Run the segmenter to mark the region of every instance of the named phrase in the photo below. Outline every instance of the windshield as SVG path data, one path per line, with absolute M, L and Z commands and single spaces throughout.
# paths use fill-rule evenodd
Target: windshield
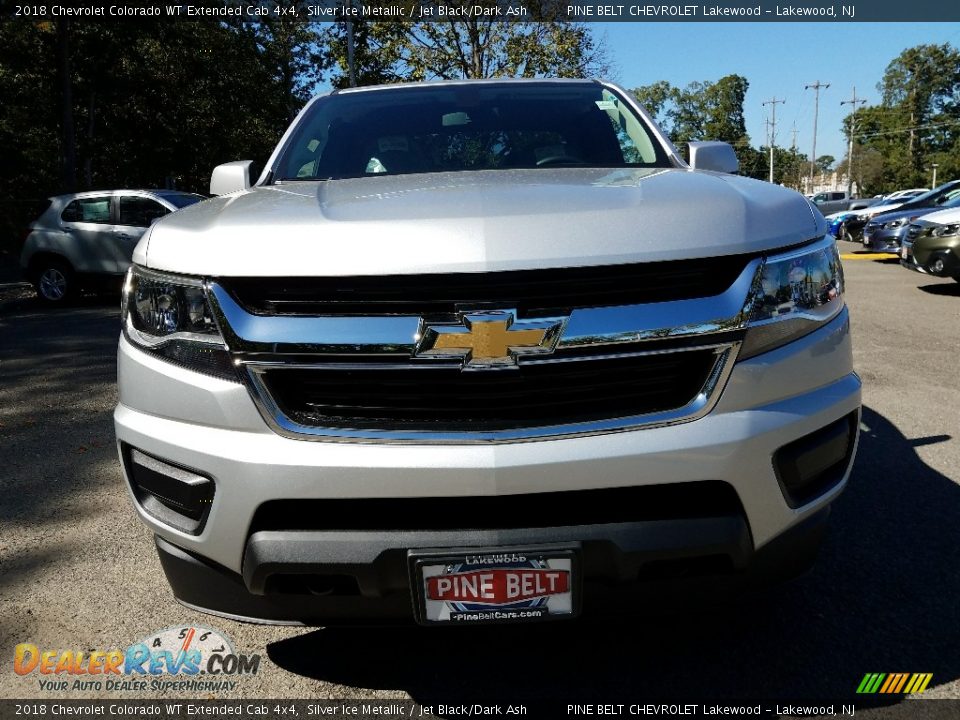
M 911 198 L 905 203 L 905 207 L 917 207 L 932 204 L 940 204 L 935 201 L 943 195 L 948 194 L 948 197 L 953 197 L 954 193 L 947 193 L 952 189 L 960 190 L 960 185 L 955 181 L 951 181 L 931 190 Z
M 604 167 L 671 167 L 666 153 L 643 122 L 620 97 L 598 84 L 514 83 L 393 88 L 337 94 L 319 100 L 304 117 L 282 151 L 274 173 L 275 180 L 321 180 L 394 174 L 567 166 Z

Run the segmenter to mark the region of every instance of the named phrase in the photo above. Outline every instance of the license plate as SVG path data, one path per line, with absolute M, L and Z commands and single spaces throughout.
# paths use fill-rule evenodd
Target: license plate
M 907 260 L 909 255 L 909 249 L 907 246 L 903 246 L 902 248 L 901 246 L 900 254 L 902 259 Z
M 579 614 L 579 556 L 576 548 L 516 548 L 496 549 L 484 548 L 410 552 L 411 574 L 417 618 L 421 624 L 477 624 L 531 622 L 572 618 Z

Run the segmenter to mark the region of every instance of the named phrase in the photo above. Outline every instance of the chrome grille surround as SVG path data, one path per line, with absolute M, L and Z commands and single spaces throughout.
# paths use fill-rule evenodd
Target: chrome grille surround
M 725 292 L 709 297 L 614 307 L 576 308 L 571 312 L 556 343 L 555 355 L 522 360 L 523 364 L 573 362 L 707 350 L 714 354 L 713 366 L 698 393 L 678 407 L 645 414 L 573 423 L 558 422 L 543 426 L 487 431 L 450 431 L 331 427 L 301 424 L 285 414 L 265 386 L 264 375 L 268 372 L 291 368 L 354 369 L 376 366 L 410 369 L 437 364 L 435 359 L 414 357 L 423 318 L 415 315 L 345 316 L 265 316 L 248 313 L 217 280 L 207 280 L 207 294 L 230 353 L 263 418 L 276 433 L 289 438 L 328 441 L 451 444 L 518 442 L 618 432 L 689 422 L 708 414 L 716 403 L 734 365 L 752 309 L 752 301 L 763 260 L 754 257 Z M 681 347 L 662 347 L 677 340 L 685 344 Z M 509 368 L 478 372 L 512 372 Z

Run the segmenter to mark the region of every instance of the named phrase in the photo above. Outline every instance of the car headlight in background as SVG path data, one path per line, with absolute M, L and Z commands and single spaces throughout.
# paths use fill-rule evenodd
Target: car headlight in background
M 941 226 L 934 227 L 930 233 L 934 237 L 945 237 L 954 236 L 960 233 L 960 224 L 956 224 L 939 225 Z
M 911 219 L 909 218 L 901 218 L 885 223 L 884 227 L 892 229 L 902 227 L 909 224 Z
M 202 280 L 153 271 L 133 265 L 128 272 L 124 288 L 122 311 L 123 332 L 132 344 L 152 354 L 194 370 L 222 378 L 237 381 L 237 375 L 213 315 Z
M 843 272 L 836 243 L 831 236 L 806 247 L 766 258 L 758 274 L 750 302 L 748 327 L 739 358 L 744 359 L 775 349 L 814 331 L 834 318 L 842 310 L 844 287 Z

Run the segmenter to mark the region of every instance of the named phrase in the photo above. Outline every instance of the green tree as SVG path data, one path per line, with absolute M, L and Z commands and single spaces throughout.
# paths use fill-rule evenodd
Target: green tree
M 805 155 L 793 149 L 788 148 L 774 147 L 774 183 L 797 189 L 800 187 L 800 180 L 805 169 L 808 171 L 808 163 Z M 756 155 L 744 153 L 749 159 L 749 163 L 741 167 L 741 174 L 763 180 L 769 180 L 769 146 L 765 146 L 757 150 L 750 150 Z
M 270 88 L 279 94 L 276 102 L 286 105 L 288 120 L 291 120 L 313 94 L 329 61 L 327 53 L 323 52 L 321 42 L 323 31 L 320 23 L 312 23 L 283 15 L 279 16 L 271 15 L 254 25 L 260 58 L 273 75 L 275 82 Z M 276 7 L 282 3 L 271 3 Z
M 827 173 L 831 171 L 836 161 L 835 157 L 828 154 L 819 156 L 816 160 L 815 165 L 816 171 L 820 173 Z
M 396 60 L 401 54 L 400 46 L 404 39 L 404 35 L 399 24 L 378 23 L 362 20 L 351 22 L 354 39 L 354 64 L 356 71 L 356 81 L 359 86 L 365 86 L 401 82 L 405 79 L 400 73 L 404 70 Z M 333 69 L 330 80 L 334 88 L 344 88 L 350 85 L 348 62 L 346 25 L 334 25 L 327 33 L 325 38 L 328 49 L 328 61 Z
M 703 99 L 707 109 L 704 127 L 706 137 L 738 144 L 742 144 L 748 140 L 745 124 L 743 105 L 749 84 L 745 77 L 737 75 L 728 75 L 705 88 Z
M 880 152 L 874 148 L 867 146 L 855 147 L 852 166 L 850 167 L 850 158 L 846 157 L 839 163 L 838 168 L 843 174 L 852 173 L 853 180 L 861 196 L 870 196 L 881 193 L 891 185 L 884 185 L 884 160 Z
M 671 107 L 666 113 L 671 123 L 670 133 L 673 141 L 681 146 L 691 141 L 708 140 L 717 140 L 730 143 L 736 152 L 742 168 L 748 168 L 747 175 L 758 163 L 755 150 L 751 148 L 745 126 L 743 103 L 749 84 L 746 78 L 738 75 L 728 75 L 715 82 L 693 82 L 683 89 L 674 89 Z
M 294 113 L 311 92 L 323 68 L 318 27 L 270 20 L 264 23 L 165 22 L 1 23 L 0 35 L 0 143 L 4 149 L 4 172 L 0 177 L 0 242 L 8 243 L 34 215 L 37 199 L 77 188 L 95 188 L 175 186 L 187 190 L 206 191 L 211 169 L 219 163 L 244 157 L 265 160 Z
M 766 179 L 765 161 L 759 151 L 751 147 L 745 125 L 743 105 L 749 82 L 744 76 L 728 75 L 715 82 L 707 81 L 692 82 L 682 89 L 673 87 L 664 80 L 636 88 L 632 92 L 672 140 L 682 149 L 690 141 L 717 140 L 728 142 L 733 146 L 739 160 L 742 174 Z
M 949 44 L 936 45 L 920 45 L 903 51 L 888 65 L 878 88 L 883 96 L 881 104 L 860 109 L 845 118 L 843 128 L 848 140 L 853 131 L 854 147 L 854 178 L 858 176 L 856 155 L 870 156 L 870 161 L 863 175 L 863 190 L 881 192 L 930 183 L 930 163 L 937 162 L 943 179 L 955 177 L 960 168 L 954 159 L 960 142 L 960 53 Z
M 660 80 L 654 83 L 633 89 L 632 92 L 640 104 L 668 134 L 671 134 L 667 125 L 668 119 L 666 114 L 674 96 L 675 90 L 668 82 Z
M 590 77 L 606 75 L 610 68 L 605 46 L 594 38 L 589 25 L 556 20 L 537 22 L 504 22 L 493 19 L 472 18 L 445 22 L 405 22 L 391 21 L 354 23 L 355 61 L 359 84 L 391 82 L 411 80 L 512 77 Z M 331 82 L 336 88 L 348 85 L 346 27 L 338 26 L 331 30 L 329 42 L 332 63 L 336 69 Z
M 944 144 L 952 144 L 950 133 L 930 133 L 928 126 L 957 120 L 960 115 L 960 53 L 947 43 L 940 45 L 921 45 L 905 50 L 887 66 L 884 76 L 878 88 L 883 93 L 883 106 L 898 109 L 901 122 L 907 126 L 907 153 L 915 177 L 922 173 L 923 157 L 926 151 L 943 149 Z

